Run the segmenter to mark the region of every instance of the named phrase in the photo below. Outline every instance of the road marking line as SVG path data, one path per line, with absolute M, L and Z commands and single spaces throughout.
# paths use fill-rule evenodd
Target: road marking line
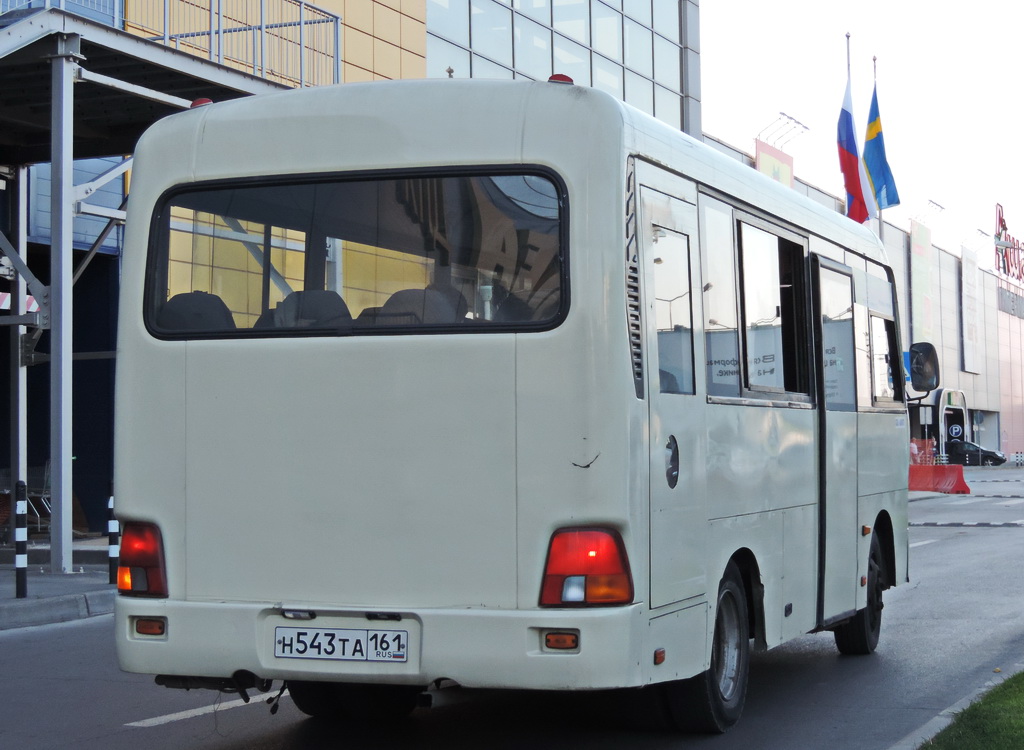
M 919 541 L 921 542 L 912 543 L 908 546 L 911 548 L 921 547 L 922 546 L 937 542 L 937 539 L 929 539 L 931 540 Z
M 984 502 L 985 498 L 972 498 L 963 500 L 947 502 L 946 505 L 951 505 L 955 506 L 972 504 L 980 502 Z
M 244 700 L 239 699 L 223 703 L 218 703 L 198 708 L 139 721 L 126 724 L 125 726 L 132 727 L 146 728 L 153 727 L 188 719 L 218 711 L 222 711 L 246 705 L 265 705 L 265 701 L 255 696 L 247 704 Z

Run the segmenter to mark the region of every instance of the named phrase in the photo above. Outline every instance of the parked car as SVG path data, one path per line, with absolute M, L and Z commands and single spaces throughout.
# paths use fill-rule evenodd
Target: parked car
M 1007 458 L 1002 452 L 984 448 L 975 443 L 966 441 L 956 441 L 945 444 L 949 462 L 969 466 L 993 466 L 1000 465 L 1006 462 Z

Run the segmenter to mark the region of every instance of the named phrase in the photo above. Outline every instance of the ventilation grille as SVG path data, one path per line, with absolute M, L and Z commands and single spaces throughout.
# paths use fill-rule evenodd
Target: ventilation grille
M 638 197 L 635 178 L 635 163 L 631 157 L 627 164 L 626 189 L 626 274 L 627 320 L 632 370 L 637 399 L 644 399 L 643 336 L 641 313 L 640 274 L 637 228 L 637 201 Z

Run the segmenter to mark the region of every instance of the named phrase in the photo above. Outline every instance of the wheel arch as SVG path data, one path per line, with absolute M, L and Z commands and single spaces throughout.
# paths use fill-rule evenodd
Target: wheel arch
M 892 519 L 888 512 L 883 510 L 876 517 L 873 530 L 879 539 L 885 564 L 883 582 L 884 588 L 889 588 L 895 585 L 894 577 L 896 568 L 894 533 Z
M 729 562 L 736 565 L 743 582 L 747 606 L 749 632 L 754 640 L 757 650 L 762 651 L 767 650 L 767 641 L 765 625 L 764 598 L 764 589 L 759 565 L 756 557 L 750 549 L 745 547 L 736 551 L 731 557 Z

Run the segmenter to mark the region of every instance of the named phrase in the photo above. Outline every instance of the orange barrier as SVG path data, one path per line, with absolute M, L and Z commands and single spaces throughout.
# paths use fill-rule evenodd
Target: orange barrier
M 964 479 L 962 465 L 909 465 L 909 491 L 933 491 L 948 494 L 970 494 L 970 489 Z

